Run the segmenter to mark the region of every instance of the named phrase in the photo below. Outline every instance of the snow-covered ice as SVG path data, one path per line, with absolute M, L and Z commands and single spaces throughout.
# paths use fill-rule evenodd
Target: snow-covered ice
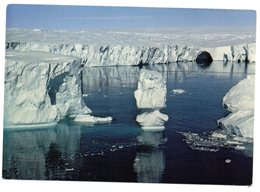
M 223 104 L 227 109 L 227 110 L 231 112 L 228 116 L 220 119 L 218 121 L 219 126 L 224 129 L 228 131 L 229 133 L 248 138 L 253 138 L 254 120 L 254 95 L 255 79 L 253 75 L 252 75 L 241 81 L 236 85 L 230 89 L 230 90 L 225 96 L 223 99 Z
M 4 110 L 5 108 L 4 121 L 5 127 L 11 126 L 9 127 L 36 124 L 43 125 L 52 124 L 67 116 L 74 115 L 91 113 L 91 111 L 85 104 L 82 97 L 81 88 L 81 60 L 77 58 L 41 52 L 27 52 L 7 51 L 6 54 L 5 81 L 5 95 Z
M 194 29 L 187 29 L 171 29 L 158 31 L 156 30 L 143 30 L 142 32 L 126 31 L 61 31 L 53 30 L 43 31 L 39 31 L 16 29 L 7 29 L 6 49 L 10 49 L 22 51 L 38 51 L 49 52 L 62 55 L 69 55 L 82 58 L 82 63 L 87 66 L 100 66 L 123 65 L 137 65 L 147 63 L 152 64 L 156 64 L 191 61 L 195 61 L 197 56 L 204 51 L 208 51 L 214 60 L 243 61 L 255 62 L 255 28 L 246 29 L 238 28 L 237 30 L 223 29 L 206 29 L 202 30 Z

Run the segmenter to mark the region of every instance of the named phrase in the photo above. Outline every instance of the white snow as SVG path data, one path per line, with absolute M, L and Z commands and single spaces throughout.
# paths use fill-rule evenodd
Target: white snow
M 254 76 L 252 75 L 241 81 L 238 84 L 231 88 L 231 90 L 227 93 L 223 99 L 223 105 L 227 107 L 227 110 L 231 112 L 228 116 L 218 120 L 218 123 L 221 128 L 226 129 L 229 133 L 248 138 L 253 138 L 254 118 L 254 91 L 255 83 Z
M 173 89 L 173 94 L 177 95 L 185 93 L 185 90 L 181 89 Z
M 166 83 L 162 76 L 158 71 L 141 70 L 137 89 L 134 93 L 135 99 L 136 99 L 136 103 L 138 108 L 161 108 L 165 107 L 166 97 L 167 90 L 166 89 Z
M 112 117 L 96 117 L 86 114 L 88 115 L 77 115 L 74 120 L 74 121 L 78 122 L 87 123 L 93 124 L 98 123 L 108 123 L 112 121 Z
M 6 54 L 5 79 L 5 95 L 4 110 L 5 108 L 4 121 L 5 127 L 23 126 L 35 124 L 41 125 L 48 124 L 52 124 L 59 121 L 62 118 L 70 115 L 85 114 L 91 113 L 91 109 L 87 108 L 82 98 L 81 89 L 81 80 L 80 76 L 81 72 L 80 68 L 81 64 L 80 59 L 66 56 L 60 56 L 48 53 L 40 52 L 27 52 L 7 51 Z M 60 57 L 54 60 L 52 58 Z
M 35 42 L 46 43 L 52 42 L 56 44 L 82 44 L 109 45 L 138 46 L 142 45 L 147 46 L 154 46 L 167 45 L 172 41 L 176 45 L 188 45 L 194 47 L 212 47 L 218 47 L 242 44 L 247 43 L 255 43 L 256 31 L 255 27 L 235 27 L 219 28 L 209 27 L 211 28 L 201 27 L 196 28 L 194 27 L 187 27 L 183 28 L 148 28 L 132 29 L 100 30 L 62 30 L 22 29 L 16 28 L 7 29 L 7 42 Z

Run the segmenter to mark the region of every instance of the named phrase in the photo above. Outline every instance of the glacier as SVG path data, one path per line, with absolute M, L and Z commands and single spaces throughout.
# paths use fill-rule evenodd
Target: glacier
M 247 138 L 253 138 L 254 118 L 254 94 L 255 80 L 254 75 L 249 75 L 247 78 L 239 82 L 238 84 L 231 88 L 229 92 L 224 96 L 223 100 L 223 104 L 231 113 L 226 117 L 219 119 L 218 122 L 219 127 L 227 131 L 228 131 L 228 133 Z
M 22 51 L 39 51 L 78 57 L 82 59 L 82 63 L 86 66 L 101 66 L 124 65 L 157 64 L 164 64 L 178 62 L 196 61 L 197 56 L 203 52 L 208 52 L 214 60 L 237 62 L 255 62 L 255 29 L 237 29 L 237 31 L 221 31 L 218 29 L 207 29 L 200 31 L 185 29 L 174 29 L 157 31 L 153 29 L 145 30 L 141 32 L 121 31 L 88 31 L 50 30 L 46 31 L 42 30 L 35 31 L 31 30 L 13 29 L 7 29 L 6 49 Z
M 48 52 L 56 54 L 73 56 L 82 58 L 82 63 L 87 66 L 103 66 L 126 65 L 155 64 L 163 64 L 179 62 L 188 62 L 195 61 L 199 54 L 206 51 L 210 54 L 213 60 L 237 62 L 255 62 L 255 43 L 235 45 L 236 46 L 223 46 L 211 48 L 212 47 L 195 47 L 182 45 L 146 46 L 115 45 L 75 44 L 76 43 L 68 44 L 64 44 L 40 42 L 6 42 L 6 49 L 22 51 L 35 51 Z

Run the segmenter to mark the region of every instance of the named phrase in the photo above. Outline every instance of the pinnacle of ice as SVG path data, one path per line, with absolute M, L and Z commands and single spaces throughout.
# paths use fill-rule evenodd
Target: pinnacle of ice
M 141 70 L 137 89 L 134 93 L 135 98 L 136 100 L 137 108 L 147 110 L 142 112 L 142 114 L 138 115 L 137 114 L 136 120 L 142 127 L 144 129 L 158 129 L 160 126 L 160 129 L 164 129 L 164 123 L 168 120 L 168 116 L 164 114 L 162 114 L 159 110 L 164 107 L 165 107 L 166 99 L 166 95 L 167 91 L 166 87 L 166 83 L 161 73 L 160 73 L 156 71 L 145 70 Z

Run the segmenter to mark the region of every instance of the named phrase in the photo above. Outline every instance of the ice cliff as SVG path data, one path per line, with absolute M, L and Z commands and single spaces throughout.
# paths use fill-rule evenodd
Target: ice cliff
M 82 63 L 87 66 L 100 66 L 123 65 L 155 64 L 160 64 L 180 62 L 195 61 L 198 56 L 203 52 L 208 52 L 211 56 L 213 60 L 243 62 L 243 61 L 250 62 L 255 62 L 255 43 L 235 45 L 233 46 L 203 47 L 198 47 L 179 45 L 159 45 L 155 46 L 145 45 L 103 45 L 72 43 L 69 44 L 40 42 L 24 42 L 20 41 L 14 42 L 6 41 L 6 49 L 22 51 L 35 51 L 48 52 L 62 55 L 66 55 L 78 57 L 82 59 Z
M 228 116 L 218 120 L 218 123 L 221 128 L 227 130 L 229 133 L 248 138 L 253 138 L 254 118 L 254 91 L 255 83 L 254 76 L 248 76 L 247 78 L 239 82 L 238 84 L 231 88 L 231 90 L 227 93 L 223 99 L 223 104 L 227 109 L 227 110 L 231 112 Z
M 139 109 L 143 109 L 142 114 L 138 115 L 137 114 L 136 121 L 144 128 L 150 127 L 152 128 L 160 126 L 163 126 L 166 121 L 168 120 L 168 116 L 159 112 L 160 109 L 166 106 L 165 104 L 166 100 L 166 93 L 167 93 L 165 80 L 163 78 L 162 74 L 156 71 L 145 70 L 141 70 L 137 89 L 134 93 L 134 94 L 136 101 L 137 106 Z
M 5 112 L 4 121 L 5 127 L 28 125 L 35 124 L 42 125 L 55 123 L 67 116 L 75 116 L 79 114 L 89 114 L 91 111 L 85 104 L 82 97 L 81 88 L 81 60 L 76 58 L 41 52 L 28 52 L 6 51 L 5 84 L 5 99 L 4 106 Z

